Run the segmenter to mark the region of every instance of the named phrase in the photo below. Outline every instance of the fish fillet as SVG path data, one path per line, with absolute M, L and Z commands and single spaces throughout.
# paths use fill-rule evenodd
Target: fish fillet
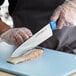
M 30 60 L 31 60 L 41 55 L 42 55 L 43 51 L 43 49 L 39 48 L 36 48 L 29 50 L 20 55 L 21 56 L 15 57 L 11 57 L 6 61 L 11 63 L 13 64 L 16 64 Z

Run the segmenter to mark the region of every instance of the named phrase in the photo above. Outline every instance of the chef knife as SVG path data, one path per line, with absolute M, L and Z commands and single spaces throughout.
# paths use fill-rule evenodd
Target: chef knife
M 53 35 L 52 32 L 52 30 L 56 30 L 57 29 L 56 24 L 56 22 L 54 21 L 52 21 L 50 22 L 39 31 L 35 34 L 29 39 L 26 41 L 15 50 L 11 56 L 11 57 L 15 57 L 19 56 L 26 51 L 33 48 L 37 46 L 49 38 Z

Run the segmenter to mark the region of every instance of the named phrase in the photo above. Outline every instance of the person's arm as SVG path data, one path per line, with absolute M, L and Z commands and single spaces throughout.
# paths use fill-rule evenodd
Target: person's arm
M 25 27 L 21 28 L 12 28 L 8 25 L 5 23 L 0 19 L 0 37 L 1 41 L 2 39 L 10 43 L 12 43 L 16 45 L 18 47 L 19 46 L 25 41 L 32 36 L 32 33 L 30 29 L 29 31 L 29 29 Z
M 0 19 L 0 35 L 10 29 L 11 27 L 6 24 Z
M 68 26 L 73 25 L 71 26 L 76 26 L 76 12 L 75 14 L 76 10 L 76 0 L 65 0 L 65 2 L 61 5 L 56 8 L 58 9 L 56 9 L 51 17 L 51 21 L 58 21 L 58 26 L 57 24 L 58 28 L 62 28 L 64 26 Z
M 76 3 L 76 0 L 69 0 L 72 1 L 75 3 Z
M 0 19 L 0 37 L 1 41 L 2 39 L 7 42 L 15 44 L 17 47 L 21 45 L 21 44 L 32 36 L 32 33 L 30 29 L 29 31 L 29 29 L 25 27 L 21 28 L 12 28 L 8 25 L 5 23 Z
M 12 26 L 9 27 L 7 23 L 6 25 L 3 21 L 2 23 L 3 19 L 2 21 L 0 20 L 0 38 L 7 42 L 9 42 L 15 44 L 17 47 L 21 45 L 21 44 L 32 36 L 32 34 L 31 30 L 25 27 L 19 28 L 9 28 Z M 0 13 L 0 15 L 0 19 L 2 16 Z M 10 12 L 11 11 L 12 14 L 12 11 L 11 10 L 8 11 Z M 12 5 L 10 3 L 9 3 L 9 5 Z M 11 2 L 11 0 L 8 1 Z M 9 7 L 10 8 L 12 7 L 9 6 Z M 7 21 L 6 20 L 6 22 L 7 22 Z

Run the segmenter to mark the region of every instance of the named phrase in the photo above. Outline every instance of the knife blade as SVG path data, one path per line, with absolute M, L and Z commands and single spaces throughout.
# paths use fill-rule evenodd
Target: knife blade
M 56 24 L 57 23 L 53 21 L 51 22 L 50 22 L 39 31 L 35 34 L 29 39 L 26 41 L 15 50 L 11 56 L 12 57 L 16 57 L 21 55 L 21 53 L 22 53 L 37 46 L 52 36 L 52 30 L 56 30 L 57 29 Z

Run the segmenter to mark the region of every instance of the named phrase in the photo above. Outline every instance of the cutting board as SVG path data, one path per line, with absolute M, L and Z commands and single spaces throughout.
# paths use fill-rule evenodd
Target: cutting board
M 74 55 L 61 52 L 54 50 L 44 48 L 44 52 L 43 55 L 35 59 L 25 62 L 14 65 L 15 64 L 11 64 L 6 61 L 9 56 L 10 58 L 10 56 L 15 49 L 16 49 L 14 45 L 10 45 L 4 42 L 0 44 L 0 70 L 1 70 L 15 74 L 22 76 L 68 76 L 68 75 L 73 73 L 76 72 L 76 56 Z

